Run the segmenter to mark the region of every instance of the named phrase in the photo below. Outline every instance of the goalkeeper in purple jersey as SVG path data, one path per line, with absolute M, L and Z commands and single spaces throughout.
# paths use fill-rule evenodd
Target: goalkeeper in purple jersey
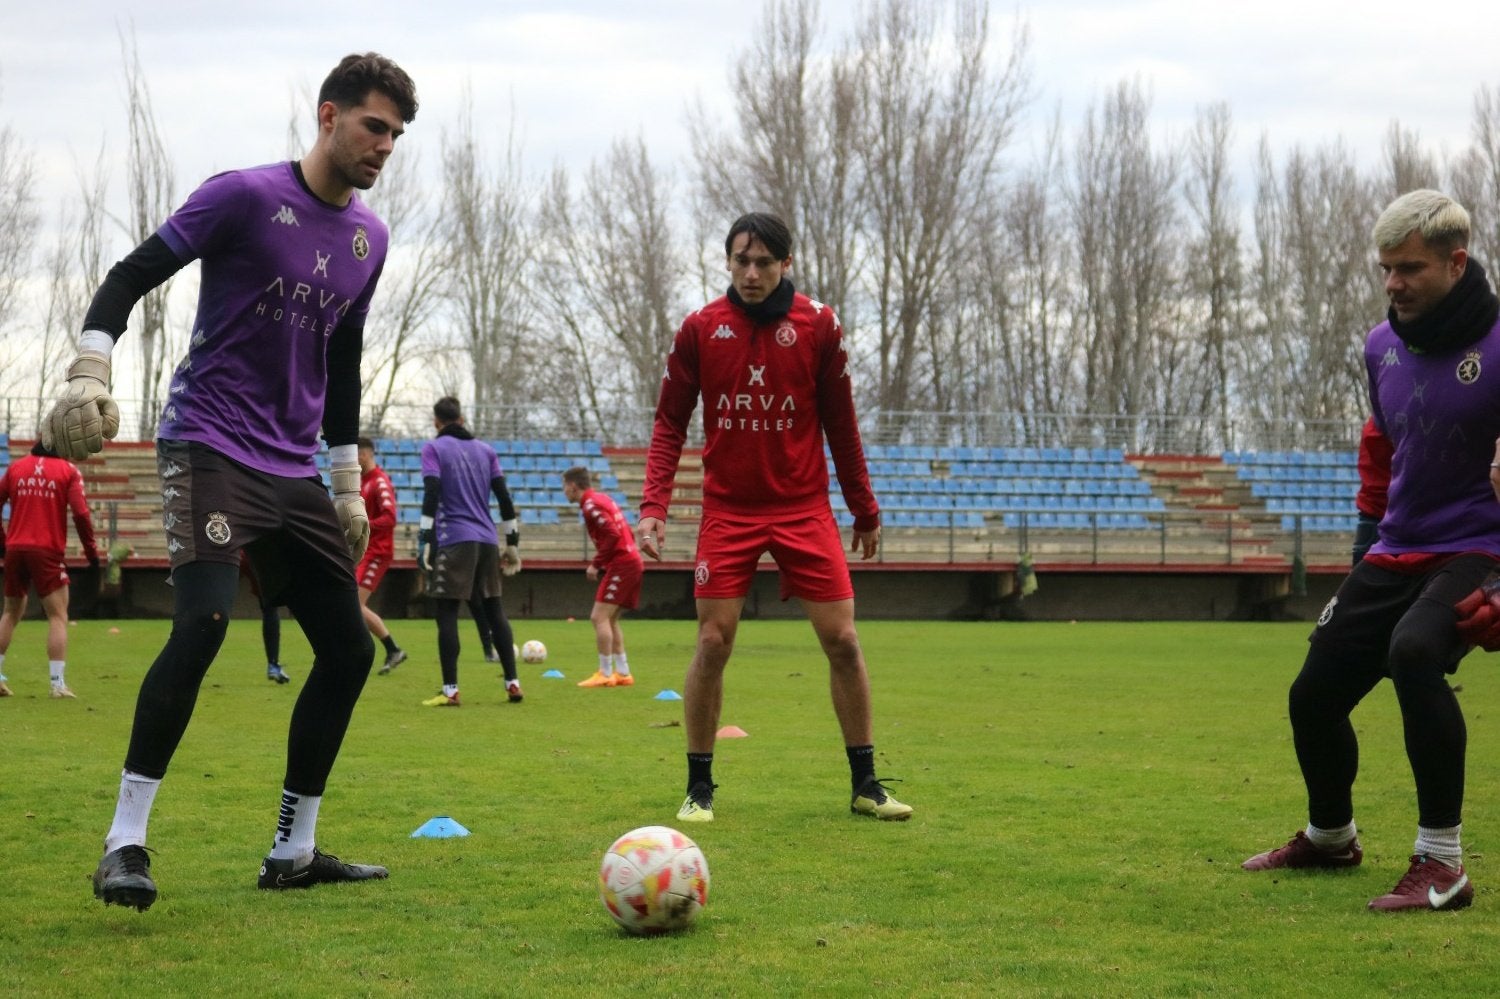
M 97 451 L 118 431 L 118 409 L 109 394 L 110 355 L 136 301 L 194 259 L 201 262 L 200 293 L 186 355 L 173 373 L 157 431 L 158 467 L 175 602 L 172 632 L 141 684 L 113 822 L 92 882 L 96 898 L 145 911 L 158 895 L 145 848 L 147 826 L 156 793 L 191 717 L 199 688 L 222 643 L 238 586 L 240 551 L 247 551 L 266 601 L 287 606 L 305 633 L 316 658 L 291 716 L 286 767 L 270 853 L 261 864 L 258 887 L 276 889 L 387 877 L 385 867 L 344 863 L 316 848 L 315 825 L 325 785 L 373 660 L 373 645 L 360 610 L 353 570 L 370 537 L 356 449 L 363 326 L 387 253 L 387 229 L 355 193 L 370 188 L 418 105 L 412 80 L 398 65 L 378 54 L 348 55 L 329 75 L 318 92 L 315 144 L 301 160 L 221 173 L 204 181 L 155 233 L 113 267 L 91 301 L 65 390 L 42 426 L 44 440 L 75 461 Z M 332 502 L 315 466 L 320 429 L 331 451 Z
M 1348 868 L 1362 863 L 1351 793 L 1360 761 L 1351 711 L 1383 678 L 1391 678 L 1401 713 L 1405 747 L 1417 790 L 1417 833 L 1408 868 L 1391 891 L 1368 902 L 1373 911 L 1458 909 L 1474 899 L 1460 843 L 1467 724 L 1448 679 L 1475 644 L 1496 645 L 1470 618 L 1486 605 L 1476 590 L 1500 564 L 1500 504 L 1495 486 L 1500 422 L 1500 304 L 1479 262 L 1467 254 L 1470 219 L 1463 207 L 1437 191 L 1417 190 L 1397 198 L 1382 213 L 1372 231 L 1390 305 L 1387 320 L 1370 331 L 1364 349 L 1374 429 L 1391 444 L 1390 481 L 1375 540 L 1322 612 L 1288 699 L 1293 742 L 1307 792 L 1308 824 L 1283 846 L 1252 856 L 1242 865 L 1249 870 Z

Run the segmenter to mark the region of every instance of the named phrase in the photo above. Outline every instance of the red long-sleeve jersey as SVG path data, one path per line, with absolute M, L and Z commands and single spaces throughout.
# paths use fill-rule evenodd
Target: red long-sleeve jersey
M 608 494 L 589 489 L 584 491 L 579 499 L 582 519 L 597 553 L 591 564 L 602 571 L 618 558 L 632 559 L 640 563 L 641 557 L 634 540 L 633 534 L 618 506 Z
M 394 553 L 394 530 L 397 523 L 397 504 L 395 492 L 387 473 L 377 465 L 361 475 L 360 493 L 365 505 L 370 527 L 370 535 L 367 554 L 390 558 Z
M 63 458 L 28 455 L 14 461 L 0 478 L 0 507 L 10 502 L 9 534 L 0 526 L 0 545 L 8 549 L 32 549 L 64 554 L 67 548 L 66 513 L 71 508 L 73 519 L 84 553 L 95 560 L 98 556 L 93 525 L 86 500 L 82 476 L 77 467 Z
M 1394 445 L 1376 426 L 1372 416 L 1366 422 L 1362 430 L 1358 453 L 1357 465 L 1360 483 L 1356 498 L 1356 507 L 1360 512 L 1377 519 L 1383 516 L 1387 503 L 1387 494 L 1391 476 Z
M 723 296 L 688 316 L 676 334 L 663 378 L 649 451 L 641 515 L 665 520 L 689 421 L 701 395 L 704 402 L 703 512 L 759 522 L 809 515 L 828 508 L 828 472 L 823 449 L 825 434 L 840 486 L 857 530 L 873 530 L 879 523 L 879 508 L 871 487 L 854 409 L 849 366 L 840 325 L 832 309 L 797 292 L 786 317 L 758 324 Z

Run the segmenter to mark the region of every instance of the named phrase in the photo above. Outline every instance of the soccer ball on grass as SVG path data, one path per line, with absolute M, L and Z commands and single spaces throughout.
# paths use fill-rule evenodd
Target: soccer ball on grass
M 541 641 L 535 640 L 528 640 L 521 646 L 520 655 L 524 663 L 539 664 L 545 662 L 547 655 L 547 649 Z
M 698 846 L 687 836 L 668 826 L 646 826 L 621 835 L 605 852 L 598 875 L 601 903 L 620 927 L 634 935 L 654 935 L 680 930 L 691 924 L 707 901 L 710 878 L 707 862 Z

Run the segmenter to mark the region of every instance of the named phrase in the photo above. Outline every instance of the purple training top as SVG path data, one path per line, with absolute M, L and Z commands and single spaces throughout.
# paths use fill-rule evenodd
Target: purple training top
M 159 438 L 198 441 L 254 469 L 288 477 L 317 475 L 315 462 L 326 394 L 326 347 L 333 330 L 341 323 L 362 329 L 387 253 L 388 233 L 384 224 L 356 196 L 342 209 L 319 201 L 300 184 L 290 162 L 220 173 L 204 182 L 157 232 L 182 261 L 202 258 L 199 300 L 188 352 L 173 375 L 158 429 Z
M 1376 553 L 1434 553 L 1476 551 L 1500 555 L 1500 506 L 1488 478 L 1500 429 L 1500 322 L 1470 347 L 1431 354 L 1415 354 L 1398 338 L 1387 321 L 1371 331 L 1364 350 L 1376 426 L 1395 444 L 1388 507 L 1379 526 L 1380 539 L 1370 550 Z
M 490 516 L 491 481 L 502 474 L 496 451 L 480 439 L 465 439 L 452 435 L 444 435 L 423 444 L 421 456 L 421 474 L 423 478 L 437 476 L 441 483 L 440 498 L 434 524 L 437 546 L 442 547 L 466 541 L 498 544 L 496 525 Z

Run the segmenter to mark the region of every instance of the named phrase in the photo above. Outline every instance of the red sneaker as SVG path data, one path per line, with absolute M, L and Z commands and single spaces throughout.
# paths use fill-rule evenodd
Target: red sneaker
M 1462 867 L 1454 869 L 1439 861 L 1423 855 L 1412 855 L 1410 869 L 1389 893 L 1371 900 L 1368 905 L 1371 910 L 1388 911 L 1413 909 L 1449 910 L 1467 907 L 1473 902 L 1474 889 Z
M 1331 850 L 1319 847 L 1306 837 L 1304 831 L 1298 831 L 1292 839 L 1284 846 L 1252 856 L 1242 863 L 1242 869 L 1254 871 L 1286 868 L 1303 869 L 1332 869 L 1358 866 L 1362 860 L 1362 849 L 1357 839 L 1352 839 L 1345 845 Z

